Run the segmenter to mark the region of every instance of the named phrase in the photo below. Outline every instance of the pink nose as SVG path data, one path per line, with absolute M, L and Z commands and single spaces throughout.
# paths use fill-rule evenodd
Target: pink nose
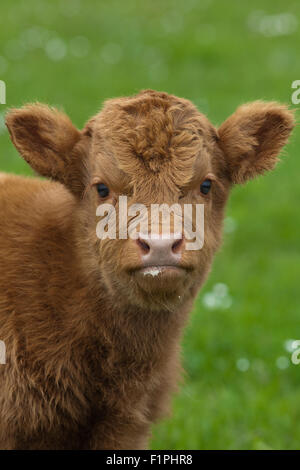
M 156 234 L 150 236 L 140 233 L 136 241 L 140 251 L 142 260 L 144 266 L 171 266 L 178 265 L 181 258 L 183 246 L 183 238 L 182 234 L 171 234 L 167 237 L 160 236 Z

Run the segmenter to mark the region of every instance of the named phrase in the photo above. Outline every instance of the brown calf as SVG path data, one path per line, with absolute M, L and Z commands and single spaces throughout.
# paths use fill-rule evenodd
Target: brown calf
M 225 203 L 232 187 L 273 168 L 280 150 L 286 143 L 294 124 L 293 114 L 284 106 L 274 103 L 256 102 L 242 106 L 217 129 L 188 101 L 169 94 L 146 90 L 133 97 L 108 100 L 100 113 L 91 119 L 80 132 L 65 115 L 44 105 L 34 104 L 9 111 L 6 122 L 13 142 L 22 156 L 39 175 L 50 177 L 50 181 L 8 175 L 0 178 L 0 339 L 6 345 L 6 365 L 0 365 L 0 449 L 116 449 L 143 448 L 147 446 L 151 424 L 165 413 L 170 395 L 180 377 L 179 348 L 181 335 L 194 299 L 209 271 L 213 256 L 220 244 Z M 168 239 L 138 232 L 136 238 L 99 239 L 96 233 L 98 206 L 105 203 L 119 208 L 119 195 L 126 195 L 129 207 L 138 202 L 148 208 L 152 204 L 203 204 L 205 211 L 204 247 L 196 251 L 188 251 L 183 233 L 175 236 L 173 229 Z

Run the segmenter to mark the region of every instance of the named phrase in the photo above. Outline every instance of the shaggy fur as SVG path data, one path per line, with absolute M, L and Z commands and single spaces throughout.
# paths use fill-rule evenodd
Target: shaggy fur
M 194 299 L 209 271 L 213 256 L 220 244 L 225 204 L 231 187 L 272 168 L 294 125 L 293 114 L 284 106 L 272 103 L 257 102 L 240 107 L 218 130 L 189 101 L 164 93 L 146 90 L 133 97 L 108 100 L 100 112 L 88 122 L 82 131 L 77 130 L 64 114 L 41 104 L 34 104 L 9 111 L 6 122 L 13 142 L 22 156 L 38 174 L 49 177 L 51 181 L 7 175 L 0 178 L 0 339 L 6 343 L 7 363 L 0 366 L 0 449 L 127 449 L 147 447 L 151 424 L 166 413 L 169 397 L 180 377 L 179 347 L 181 335 Z M 181 263 L 185 275 L 169 276 L 138 276 L 138 269 L 141 265 L 140 251 L 134 239 L 100 240 L 96 237 L 96 208 L 101 202 L 95 186 L 99 181 L 110 187 L 110 195 L 106 201 L 118 205 L 118 194 L 128 195 L 129 203 L 203 203 L 205 207 L 205 241 L 203 249 L 198 251 L 183 251 Z M 207 178 L 212 179 L 212 190 L 207 196 L 200 193 L 200 183 Z

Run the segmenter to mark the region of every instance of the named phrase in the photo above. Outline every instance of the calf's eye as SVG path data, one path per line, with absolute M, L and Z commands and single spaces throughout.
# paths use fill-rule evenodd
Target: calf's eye
M 200 186 L 200 191 L 204 194 L 208 194 L 211 188 L 212 182 L 211 180 L 207 179 L 205 180 L 204 180 Z
M 98 193 L 101 198 L 106 198 L 109 194 L 109 189 L 106 185 L 102 183 L 98 183 L 96 186 Z

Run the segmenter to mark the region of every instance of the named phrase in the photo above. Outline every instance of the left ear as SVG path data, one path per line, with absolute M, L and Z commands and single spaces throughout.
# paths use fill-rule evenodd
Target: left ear
M 273 169 L 278 159 L 278 155 L 283 147 L 287 142 L 289 136 L 295 124 L 293 111 L 289 110 L 287 106 L 279 104 L 275 102 L 267 102 L 258 101 L 243 105 L 221 125 L 218 131 L 219 137 L 219 144 L 225 154 L 231 180 L 234 183 L 242 183 L 260 174 Z

